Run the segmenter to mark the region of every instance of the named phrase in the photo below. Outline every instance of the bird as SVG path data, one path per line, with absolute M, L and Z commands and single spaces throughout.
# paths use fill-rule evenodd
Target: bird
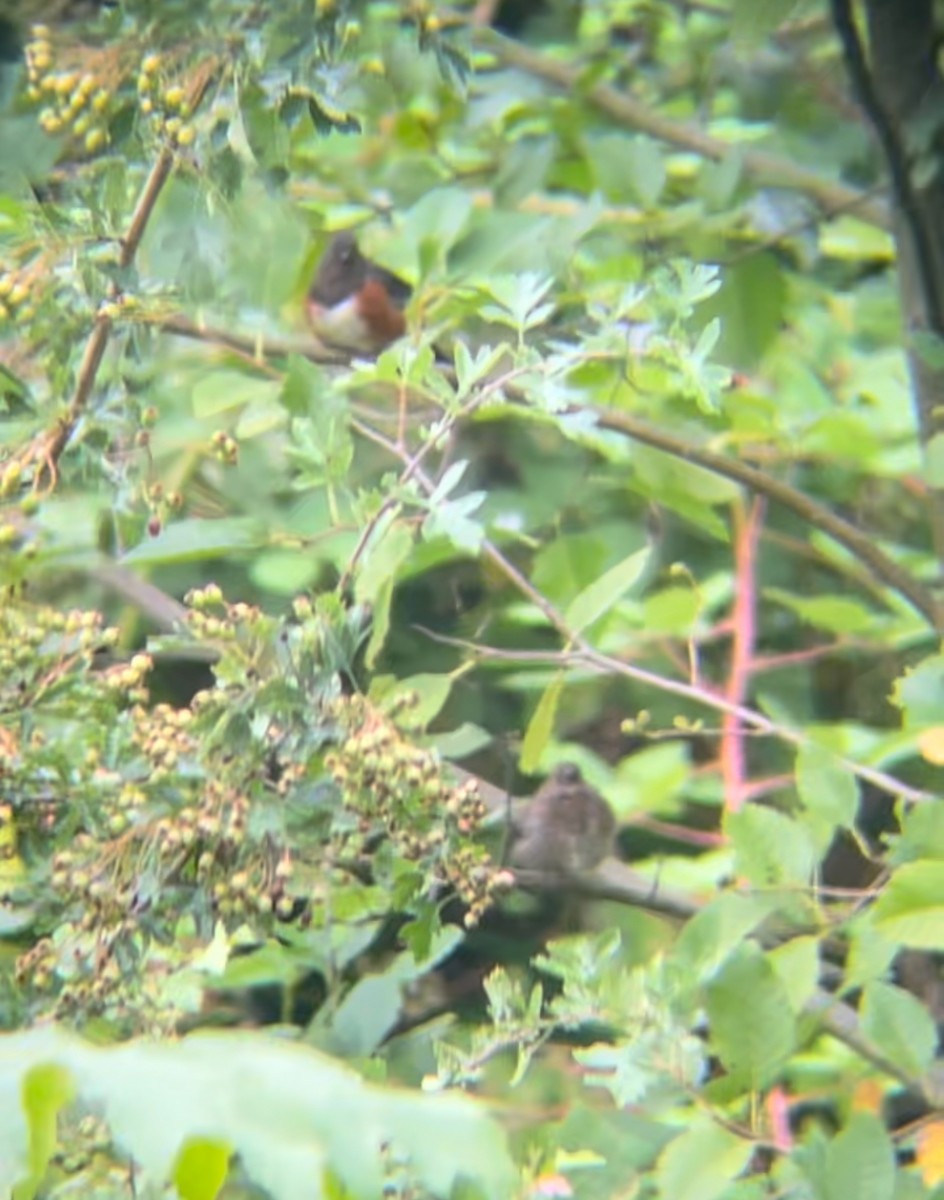
M 586 782 L 578 766 L 570 761 L 559 764 L 531 800 L 515 806 L 511 814 L 508 863 L 511 868 L 566 877 L 598 866 L 611 852 L 617 825 L 613 812 L 603 796 Z
M 319 263 L 306 297 L 306 311 L 309 324 L 315 334 L 327 345 L 350 352 L 360 352 L 376 355 L 406 332 L 405 308 L 412 294 L 411 286 L 394 273 L 366 258 L 361 252 L 354 234 L 348 230 L 337 233 L 330 241 Z

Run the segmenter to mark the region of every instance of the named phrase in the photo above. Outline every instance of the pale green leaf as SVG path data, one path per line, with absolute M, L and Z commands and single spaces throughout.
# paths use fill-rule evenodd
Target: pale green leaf
M 918 1077 L 927 1069 L 933 1059 L 937 1045 L 938 1035 L 935 1023 L 927 1009 L 911 992 L 876 979 L 865 987 L 859 1009 L 862 1033 L 890 1062 L 894 1062 L 911 1075 Z
M 828 1146 L 826 1156 L 826 1193 L 824 1200 L 891 1200 L 895 1194 L 895 1151 L 883 1122 L 872 1113 L 858 1112 L 853 1114 L 847 1126 Z
M 873 914 L 876 930 L 886 938 L 914 948 L 944 951 L 944 874 L 938 861 L 919 861 L 905 864 L 894 871 L 874 907 Z
M 538 767 L 544 751 L 552 735 L 557 711 L 564 685 L 564 676 L 559 672 L 543 693 L 528 724 L 522 743 L 520 758 L 521 769 L 526 773 L 534 772 Z
M 671 1200 L 715 1200 L 734 1179 L 746 1168 L 753 1153 L 752 1142 L 709 1120 L 703 1119 L 688 1128 L 665 1149 L 660 1157 L 656 1172 L 661 1196 Z
M 565 619 L 568 629 L 575 634 L 580 633 L 608 611 L 639 579 L 647 565 L 651 552 L 649 546 L 632 553 L 591 583 L 569 604 L 565 613 Z
M 730 956 L 706 988 L 706 1006 L 709 1020 L 712 1044 L 721 1060 L 730 1071 L 737 1073 L 752 1090 L 762 1088 L 770 1082 L 796 1045 L 796 1023 L 787 991 L 773 967 L 755 943 L 747 942 Z

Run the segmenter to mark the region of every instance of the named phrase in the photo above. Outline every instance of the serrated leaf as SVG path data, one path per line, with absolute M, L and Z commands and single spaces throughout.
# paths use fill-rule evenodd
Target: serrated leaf
M 678 938 L 673 957 L 695 981 L 701 982 L 711 976 L 721 964 L 770 913 L 772 904 L 759 898 L 751 898 L 727 892 L 715 897 L 685 925 Z
M 800 1012 L 813 993 L 818 983 L 820 969 L 819 944 L 815 937 L 798 937 L 769 952 L 767 958 L 781 982 L 789 998 L 792 1011 L 796 1014 Z
M 306 417 L 329 386 L 324 369 L 317 364 L 296 354 L 289 358 L 287 370 L 279 396 L 280 403 L 292 417 Z
M 822 826 L 819 839 L 823 849 L 827 848 L 837 828 L 850 829 L 854 826 L 859 806 L 859 787 L 855 776 L 825 749 L 814 744 L 805 744 L 799 748 L 796 758 L 796 783 L 801 802 Z
M 724 820 L 725 832 L 730 836 L 735 850 L 737 872 L 758 886 L 767 887 L 779 884 L 808 885 L 819 859 L 817 846 L 809 830 L 801 823 L 776 810 L 756 805 L 748 805 L 738 812 L 726 813 Z
M 826 1154 L 826 1200 L 893 1200 L 895 1193 L 895 1153 L 885 1126 L 877 1117 L 869 1113 L 860 1112 L 853 1115 L 845 1129 L 829 1144 Z
M 704 1120 L 687 1129 L 668 1145 L 661 1155 L 656 1170 L 661 1196 L 675 1200 L 715 1200 L 746 1167 L 753 1153 L 753 1145 L 749 1139 L 741 1137 L 716 1123 Z
M 916 1077 L 921 1075 L 933 1060 L 938 1038 L 935 1022 L 923 1004 L 911 993 L 877 979 L 865 987 L 859 1009 L 862 1032 L 889 1060 Z
M 903 712 L 906 728 L 912 728 L 939 724 L 941 717 L 941 698 L 944 693 L 944 656 L 937 654 L 924 659 L 916 666 L 908 670 L 894 684 L 890 698 Z
M 944 874 L 938 861 L 920 861 L 905 864 L 897 868 L 884 888 L 873 909 L 873 917 L 876 930 L 888 939 L 913 948 L 944 951 Z
M 796 1024 L 786 989 L 759 947 L 753 943 L 746 943 L 728 959 L 706 988 L 706 1007 L 709 1019 L 712 1044 L 726 1068 L 744 1078 L 746 1086 L 754 1090 L 763 1088 L 775 1075 L 795 1047 L 796 1039 Z

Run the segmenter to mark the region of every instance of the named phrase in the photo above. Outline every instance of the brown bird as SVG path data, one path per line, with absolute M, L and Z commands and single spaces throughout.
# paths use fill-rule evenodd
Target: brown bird
M 579 768 L 574 763 L 560 763 L 530 801 L 516 807 L 511 816 L 509 865 L 513 868 L 566 876 L 593 869 L 610 854 L 617 825 L 615 816 L 605 799 L 585 781 Z
M 318 337 L 327 344 L 345 350 L 377 354 L 406 332 L 405 308 L 412 293 L 411 287 L 398 276 L 362 255 L 352 231 L 343 231 L 333 237 L 325 250 L 307 295 L 306 308 L 309 324 Z

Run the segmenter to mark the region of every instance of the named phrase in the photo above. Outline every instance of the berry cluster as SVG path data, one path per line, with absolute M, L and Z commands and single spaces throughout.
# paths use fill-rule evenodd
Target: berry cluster
M 406 742 L 391 721 L 361 698 L 354 696 L 338 703 L 338 716 L 348 732 L 337 751 L 326 756 L 325 764 L 341 792 L 345 808 L 358 816 L 357 828 L 351 839 L 361 850 L 379 835 L 388 840 L 398 856 L 416 864 L 434 883 L 450 885 L 466 907 L 465 925 L 473 928 L 507 882 L 504 874 L 491 863 L 484 849 L 472 840 L 487 812 L 473 781 L 455 785 L 444 780 L 441 765 L 435 754 Z M 404 697 L 401 704 L 415 704 L 419 697 Z
M 37 281 L 34 275 L 22 271 L 8 270 L 0 274 L 0 325 L 14 319 L 23 324 L 29 323 L 35 315 L 35 290 Z M 0 483 L 0 495 L 8 494 Z
M 173 145 L 184 147 L 190 146 L 195 138 L 194 127 L 187 121 L 191 114 L 184 88 L 177 84 L 167 84 L 162 77 L 162 59 L 157 53 L 150 53 L 142 60 L 137 82 L 138 102 L 141 113 L 149 119 L 155 132 Z
M 94 71 L 56 69 L 56 54 L 48 26 L 34 25 L 25 51 L 28 83 L 27 95 L 30 100 L 44 104 L 39 117 L 42 129 L 51 135 L 69 134 L 80 141 L 88 153 L 93 154 L 105 147 L 108 141 L 108 120 L 113 104 L 112 91 Z

